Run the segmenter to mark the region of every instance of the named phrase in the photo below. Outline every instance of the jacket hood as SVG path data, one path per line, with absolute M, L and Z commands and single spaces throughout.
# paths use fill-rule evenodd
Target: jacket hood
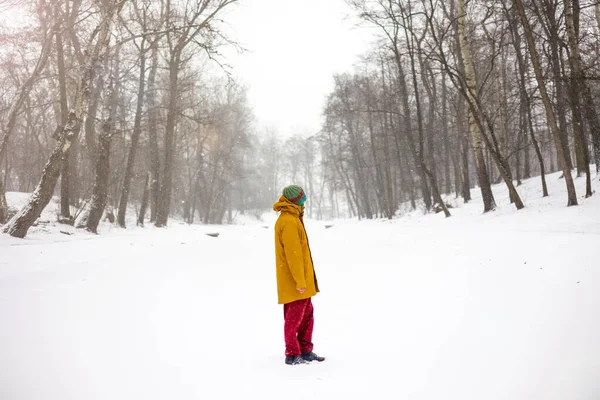
M 287 212 L 299 216 L 304 211 L 304 206 L 300 206 L 291 202 L 286 197 L 282 195 L 278 201 L 273 205 L 273 210 L 277 212 Z

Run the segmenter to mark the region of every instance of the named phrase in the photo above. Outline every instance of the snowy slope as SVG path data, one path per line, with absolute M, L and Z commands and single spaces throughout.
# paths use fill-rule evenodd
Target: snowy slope
M 600 184 L 594 180 L 595 196 L 567 209 L 564 183 L 556 174 L 548 176 L 551 197 L 541 198 L 538 178 L 527 181 L 519 189 L 528 208 L 517 212 L 508 202 L 505 188 L 494 187 L 499 210 L 484 216 L 476 189 L 473 202 L 453 209 L 453 218 L 415 213 L 392 221 L 339 221 L 329 230 L 320 221 L 306 223 L 322 292 L 315 297 L 315 351 L 328 357 L 326 363 L 290 367 L 283 364 L 283 322 L 281 306 L 276 304 L 272 221 L 266 230 L 263 223 L 220 227 L 174 225 L 167 229 L 110 230 L 99 236 L 78 233 L 72 236 L 36 231 L 23 241 L 0 235 L 0 399 L 14 400 L 123 399 L 385 399 L 470 400 L 493 399 L 588 400 L 600 398 L 600 297 Z M 217 229 L 221 232 L 218 239 L 204 235 Z M 580 195 L 585 181 L 577 179 Z

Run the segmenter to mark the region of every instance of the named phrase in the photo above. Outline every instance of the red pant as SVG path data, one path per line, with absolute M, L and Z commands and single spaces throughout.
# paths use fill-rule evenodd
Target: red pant
M 314 323 L 313 312 L 313 306 L 310 298 L 306 299 L 298 300 L 290 303 L 284 304 L 284 329 L 286 349 L 285 353 L 286 357 L 292 357 L 297 356 L 303 353 L 308 353 L 313 350 L 312 335 Z

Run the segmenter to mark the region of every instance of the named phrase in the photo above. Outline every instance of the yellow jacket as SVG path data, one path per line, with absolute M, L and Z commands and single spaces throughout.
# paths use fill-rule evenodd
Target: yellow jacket
M 276 274 L 277 278 L 278 300 L 279 304 L 284 304 L 314 296 L 319 291 L 306 232 L 302 218 L 304 207 L 296 205 L 282 196 L 278 202 L 274 204 L 273 209 L 281 213 L 275 225 Z M 305 292 L 301 294 L 296 288 L 306 288 Z

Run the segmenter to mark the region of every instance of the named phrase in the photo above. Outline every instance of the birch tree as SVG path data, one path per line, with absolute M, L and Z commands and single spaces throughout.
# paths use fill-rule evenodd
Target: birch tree
M 466 37 L 466 25 L 465 21 L 466 13 L 464 4 L 464 0 L 457 0 L 457 32 L 461 56 L 464 67 L 467 100 L 470 105 L 468 115 L 469 131 L 471 135 L 477 174 L 484 204 L 484 212 L 492 211 L 496 207 L 483 152 L 483 142 L 482 137 L 483 133 L 476 121 L 476 116 L 473 109 L 473 105 L 476 101 L 477 91 L 476 79 L 470 49 Z

